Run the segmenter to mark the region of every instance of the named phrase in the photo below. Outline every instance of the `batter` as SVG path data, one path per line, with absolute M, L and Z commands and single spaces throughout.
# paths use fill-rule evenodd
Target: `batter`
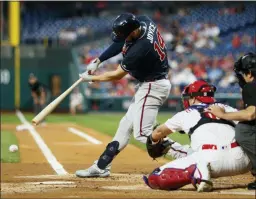
M 91 167 L 85 170 L 78 170 L 75 176 L 82 177 L 106 177 L 110 175 L 110 164 L 116 155 L 127 146 L 132 132 L 135 139 L 145 144 L 148 137 L 152 132 L 154 123 L 156 119 L 159 109 L 167 98 L 170 92 L 171 86 L 170 82 L 167 78 L 169 69 L 165 44 L 155 23 L 151 19 L 146 16 L 136 16 L 129 13 L 118 15 L 113 24 L 113 28 L 112 37 L 113 43 L 100 57 L 96 59 L 87 67 L 87 71 L 79 76 L 86 81 L 111 81 L 120 79 L 129 74 L 139 81 L 138 89 L 126 114 L 120 121 L 119 126 L 113 139 L 107 146 L 105 150 L 99 158 Z M 123 58 L 122 62 L 115 71 L 107 72 L 99 76 L 92 75 L 99 66 L 100 63 L 107 59 L 116 55 L 122 51 Z

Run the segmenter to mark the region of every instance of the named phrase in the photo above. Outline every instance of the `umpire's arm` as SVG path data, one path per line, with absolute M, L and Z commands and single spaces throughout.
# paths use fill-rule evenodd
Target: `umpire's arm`
M 216 116 L 222 119 L 228 120 L 243 121 L 251 121 L 255 119 L 256 119 L 255 110 L 256 112 L 256 107 L 251 105 L 252 106 L 248 106 L 246 109 L 235 112 L 228 112 L 230 113 L 225 112 L 222 108 L 216 105 L 213 105 L 209 107 L 208 110 L 210 112 Z
M 251 121 L 255 119 L 255 111 L 256 107 L 254 106 L 250 106 L 245 109 L 237 112 L 227 113 L 226 112 L 223 116 L 223 119 L 229 120 L 244 121 Z

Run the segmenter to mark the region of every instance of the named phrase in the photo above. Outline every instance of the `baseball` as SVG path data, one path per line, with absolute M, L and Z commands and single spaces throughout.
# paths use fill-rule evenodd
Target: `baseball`
M 18 146 L 16 145 L 11 145 L 9 148 L 10 153 L 11 152 L 14 152 L 18 151 Z

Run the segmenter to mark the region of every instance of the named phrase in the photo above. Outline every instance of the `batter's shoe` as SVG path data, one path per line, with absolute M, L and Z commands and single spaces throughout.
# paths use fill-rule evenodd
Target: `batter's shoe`
M 207 169 L 201 168 L 200 170 L 202 174 L 202 178 L 200 183 L 197 188 L 197 191 L 200 192 L 211 192 L 213 188 L 213 183 L 211 181 L 210 172 L 211 168 L 210 170 L 210 164 L 207 164 Z M 197 165 L 200 167 L 200 164 Z
M 98 161 L 95 161 L 93 165 L 87 169 L 83 170 L 77 170 L 75 174 L 77 175 L 75 176 L 82 178 L 99 177 L 108 177 L 110 174 L 111 165 L 109 165 L 104 169 L 103 170 L 98 167 L 97 164 Z

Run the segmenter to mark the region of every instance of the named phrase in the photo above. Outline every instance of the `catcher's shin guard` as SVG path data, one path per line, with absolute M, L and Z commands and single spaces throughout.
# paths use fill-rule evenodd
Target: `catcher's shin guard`
M 111 163 L 114 158 L 120 151 L 118 150 L 119 146 L 119 142 L 117 141 L 113 141 L 109 143 L 106 148 L 102 155 L 100 157 L 97 164 L 98 167 L 103 170 Z
M 146 178 L 144 175 L 143 179 L 146 184 L 151 188 L 153 189 L 170 190 L 175 190 L 180 188 L 192 182 L 192 176 L 193 176 L 196 169 L 197 168 L 195 164 L 194 164 L 189 167 L 185 169 L 167 168 L 166 168 L 159 174 L 158 175 L 159 169 L 154 171 Z

